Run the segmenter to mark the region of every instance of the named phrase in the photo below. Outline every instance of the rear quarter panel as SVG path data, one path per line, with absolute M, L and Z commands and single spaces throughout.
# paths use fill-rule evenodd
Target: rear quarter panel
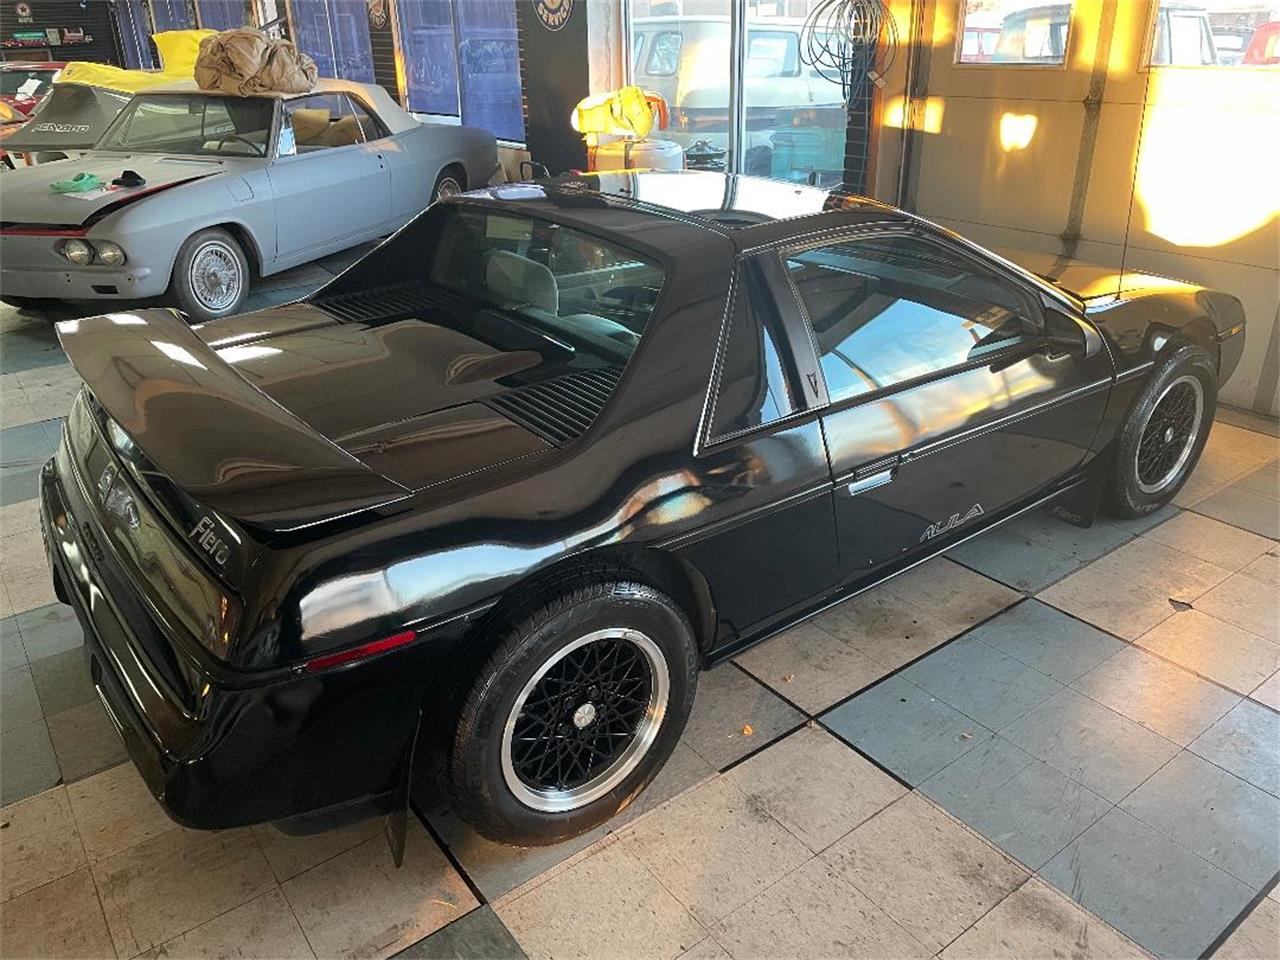
M 492 134 L 477 128 L 422 123 L 415 128 L 389 138 L 385 154 L 391 171 L 393 213 L 404 222 L 420 212 L 429 204 L 436 179 L 443 168 L 451 164 L 460 164 L 465 171 L 466 181 L 463 188 L 474 188 L 485 184 L 497 165 L 496 142 Z

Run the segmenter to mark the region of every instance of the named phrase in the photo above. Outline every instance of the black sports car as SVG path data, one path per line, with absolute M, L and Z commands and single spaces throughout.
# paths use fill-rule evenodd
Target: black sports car
M 347 272 L 302 302 L 192 327 L 172 309 L 117 313 L 59 324 L 63 348 L 86 382 L 42 482 L 42 520 L 58 594 L 83 620 L 92 677 L 150 788 L 177 822 L 207 829 L 281 820 L 292 831 L 380 813 L 401 824 L 410 792 L 437 783 L 482 834 L 521 845 L 555 842 L 609 819 L 644 788 L 671 753 L 689 714 L 700 669 L 1023 511 L 1052 502 L 1072 521 L 1088 525 L 1099 506 L 1132 517 L 1167 503 L 1193 468 L 1213 421 L 1216 391 L 1242 355 L 1244 313 L 1234 297 L 1174 281 L 1086 302 L 940 228 L 870 200 L 794 185 L 707 173 L 641 173 L 498 187 L 438 202 Z

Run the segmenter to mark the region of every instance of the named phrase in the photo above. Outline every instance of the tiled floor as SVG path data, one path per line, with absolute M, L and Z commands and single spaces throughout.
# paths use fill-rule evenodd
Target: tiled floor
M 208 834 L 185 830 L 165 818 L 124 756 L 82 673 L 79 627 L 50 592 L 35 523 L 34 479 L 77 384 L 43 320 L 0 311 L 0 957 L 362 956 L 459 957 L 998 957 L 1280 957 L 1280 529 L 1280 439 L 1251 417 L 1218 421 L 1199 469 L 1174 506 L 1140 522 L 1101 522 L 1085 531 L 1037 513 L 972 542 L 703 674 L 691 723 L 666 770 L 617 822 L 560 847 L 515 851 L 478 838 L 454 813 L 422 797 L 404 868 L 394 870 L 378 822 L 302 839 L 265 827 Z M 291 298 L 333 271 L 314 270 L 279 280 L 256 296 Z

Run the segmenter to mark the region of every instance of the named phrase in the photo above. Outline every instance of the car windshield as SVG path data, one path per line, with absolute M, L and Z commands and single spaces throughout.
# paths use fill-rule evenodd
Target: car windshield
M 153 152 L 204 155 L 266 156 L 271 132 L 274 102 L 267 98 L 159 94 L 134 97 L 112 124 L 96 146 L 97 150 Z
M 35 99 L 47 92 L 54 75 L 54 71 L 42 70 L 11 69 L 0 71 L 0 94 L 25 99 Z

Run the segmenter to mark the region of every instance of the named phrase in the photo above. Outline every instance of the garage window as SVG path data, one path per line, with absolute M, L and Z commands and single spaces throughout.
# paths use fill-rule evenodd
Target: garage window
M 898 235 L 852 240 L 796 252 L 788 256 L 785 263 L 811 323 L 832 402 L 874 393 L 978 361 L 988 362 L 993 354 L 1034 341 L 1039 335 L 1027 304 L 1006 280 L 981 265 L 931 241 L 912 236 Z
M 1038 0 L 960 0 L 961 27 L 957 32 L 956 62 L 970 64 L 1006 64 L 1061 65 L 1065 62 L 1068 46 L 1072 3 L 1048 3 Z
M 464 4 L 445 0 L 400 0 L 394 5 L 404 57 L 407 108 L 412 111 L 447 117 L 459 117 L 462 123 L 487 128 L 504 141 L 523 142 L 524 133 L 515 0 L 470 0 Z
M 1154 66 L 1200 67 L 1207 66 L 1280 66 L 1280 0 L 1266 0 L 1244 5 L 1234 0 L 1203 0 L 1193 5 L 1163 0 L 1156 12 L 1150 46 L 1150 63 Z

